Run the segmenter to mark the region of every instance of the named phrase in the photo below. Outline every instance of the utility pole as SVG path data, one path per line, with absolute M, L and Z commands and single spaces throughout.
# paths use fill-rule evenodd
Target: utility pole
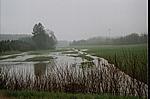
M 110 36 L 111 28 L 108 29 L 109 38 L 110 40 Z

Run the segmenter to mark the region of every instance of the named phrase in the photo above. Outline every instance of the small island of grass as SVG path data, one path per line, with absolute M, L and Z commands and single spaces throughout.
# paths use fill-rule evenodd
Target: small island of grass
M 36 56 L 38 57 L 29 58 L 24 61 L 26 61 L 30 62 L 31 61 L 49 61 L 49 60 L 54 58 L 51 56 Z

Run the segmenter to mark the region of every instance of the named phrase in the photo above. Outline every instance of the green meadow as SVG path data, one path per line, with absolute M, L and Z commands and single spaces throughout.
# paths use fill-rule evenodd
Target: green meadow
M 147 54 L 148 54 L 147 50 L 148 48 L 146 44 L 136 44 L 134 45 L 101 45 L 79 46 L 73 46 L 73 47 L 81 49 L 84 48 L 88 49 L 87 53 L 89 53 L 93 55 L 107 59 L 109 63 L 113 64 L 121 70 L 123 71 L 132 77 L 137 79 L 143 82 L 147 83 L 147 74 L 148 58 Z

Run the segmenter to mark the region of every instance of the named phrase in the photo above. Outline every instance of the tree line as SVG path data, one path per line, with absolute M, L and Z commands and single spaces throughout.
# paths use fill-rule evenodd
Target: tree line
M 71 46 L 76 45 L 94 45 L 92 44 L 96 45 L 109 44 L 140 44 L 147 43 L 148 37 L 148 35 L 146 34 L 142 34 L 140 35 L 136 33 L 132 33 L 123 37 L 111 38 L 97 37 L 92 38 L 85 40 L 81 40 L 75 41 L 75 40 L 70 43 Z
M 30 37 L 26 37 L 18 40 L 4 40 L 0 41 L 0 53 L 2 53 L 8 51 L 25 51 L 36 50 L 51 49 L 55 49 L 55 46 L 57 42 L 57 40 L 54 34 L 54 32 L 44 28 L 44 26 L 40 23 L 34 25 L 32 35 L 34 36 Z

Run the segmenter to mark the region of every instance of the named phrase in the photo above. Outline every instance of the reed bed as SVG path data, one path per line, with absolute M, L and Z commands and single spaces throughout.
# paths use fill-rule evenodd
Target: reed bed
M 104 64 L 100 64 L 102 63 L 100 61 L 98 67 L 88 68 L 79 68 L 78 66 L 74 67 L 66 65 L 64 66 L 52 66 L 50 69 L 52 70 L 48 74 L 39 76 L 32 75 L 26 74 L 27 75 L 23 75 L 20 73 L 14 73 L 13 75 L 2 71 L 2 69 L 0 73 L 0 89 L 17 90 L 23 90 L 40 91 L 59 92 L 81 93 L 95 93 L 99 94 L 108 93 L 113 95 L 132 96 L 147 96 L 148 92 L 148 86 L 145 84 L 127 75 L 123 72 L 122 72 L 113 65 L 109 64 L 108 65 Z
M 115 45 L 99 46 L 87 47 L 83 47 L 88 49 L 87 53 L 89 53 L 99 57 L 102 57 L 108 60 L 109 62 L 109 63 L 113 64 L 118 68 L 123 71 L 127 74 L 134 78 L 139 80 L 147 84 L 148 84 L 148 66 L 148 51 L 146 43 L 145 45 Z M 78 48 L 80 48 L 79 46 Z

